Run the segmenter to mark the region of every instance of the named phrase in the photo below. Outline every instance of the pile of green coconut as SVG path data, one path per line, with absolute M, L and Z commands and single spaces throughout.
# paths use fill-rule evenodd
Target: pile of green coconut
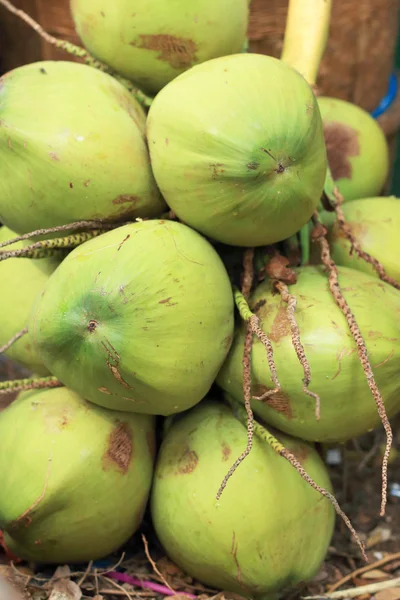
M 291 0 L 281 59 L 247 52 L 248 0 L 130 0 L 71 0 L 71 11 L 84 48 L 44 36 L 84 61 L 42 61 L 19 67 L 0 78 L 0 347 L 4 356 L 29 370 L 29 377 L 0 383 L 0 394 L 19 394 L 0 415 L 0 530 L 8 554 L 39 565 L 88 563 L 118 551 L 139 529 L 147 511 L 164 552 L 178 567 L 203 584 L 252 598 L 284 597 L 290 589 L 313 578 L 327 554 L 337 513 L 347 522 L 350 536 L 358 537 L 336 500 L 319 445 L 340 443 L 383 426 L 388 440 L 382 466 L 382 516 L 385 510 L 388 462 L 392 435 L 389 419 L 400 412 L 400 201 L 382 195 L 389 168 L 387 141 L 377 121 L 354 104 L 319 95 L 315 84 L 329 26 L 330 1 Z

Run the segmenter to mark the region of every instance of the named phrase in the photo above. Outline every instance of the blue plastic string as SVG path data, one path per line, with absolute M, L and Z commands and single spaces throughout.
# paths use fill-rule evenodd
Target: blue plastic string
M 387 93 L 385 97 L 381 101 L 376 109 L 372 113 L 371 111 L 371 116 L 376 119 L 389 109 L 395 100 L 398 92 L 398 80 L 396 74 L 392 73 L 389 79 L 389 83 Z

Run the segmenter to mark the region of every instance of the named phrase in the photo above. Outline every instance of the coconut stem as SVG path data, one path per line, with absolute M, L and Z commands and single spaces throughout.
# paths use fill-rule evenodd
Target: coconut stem
M 11 258 L 26 258 L 37 259 L 56 255 L 61 251 L 67 249 L 72 249 L 95 237 L 97 237 L 106 231 L 105 230 L 99 229 L 86 232 L 82 232 L 69 235 L 64 237 L 41 240 L 21 249 L 6 251 L 0 251 L 0 261 L 1 261 Z
M 281 60 L 287 63 L 293 68 L 300 72 L 309 84 L 315 88 L 319 67 L 326 47 L 330 22 L 332 0 L 290 0 L 287 17 L 283 48 Z
M 357 352 L 367 380 L 368 385 L 375 401 L 380 418 L 386 433 L 386 446 L 382 464 L 382 495 L 380 515 L 384 517 L 387 500 L 387 482 L 388 464 L 393 438 L 392 430 L 387 415 L 383 399 L 376 383 L 371 365 L 368 356 L 366 345 L 359 327 L 352 311 L 342 294 L 339 283 L 337 266 L 331 257 L 329 245 L 326 236 L 326 230 L 319 220 L 318 214 L 316 212 L 313 219 L 315 225 L 312 234 L 312 239 L 320 244 L 322 262 L 327 268 L 329 275 L 329 284 L 330 290 L 338 306 L 341 310 L 347 321 L 349 328 L 357 347 Z
M 337 514 L 341 517 L 353 536 L 359 547 L 366 562 L 368 562 L 364 546 L 352 525 L 350 520 L 341 508 L 334 495 L 317 484 L 307 473 L 304 468 L 294 454 L 287 449 L 283 445 L 265 426 L 261 425 L 258 421 L 254 421 L 253 427 L 255 436 L 267 443 L 275 452 L 287 460 L 297 471 L 302 478 L 314 489 L 320 494 L 331 502 Z M 230 404 L 236 417 L 243 423 L 245 422 L 246 414 L 242 406 L 235 400 L 228 398 Z
M 36 377 L 21 379 L 11 380 L 0 382 L 0 395 L 7 394 L 13 392 L 18 392 L 30 390 L 35 389 L 43 389 L 52 388 L 63 387 L 63 385 L 56 377 L 52 376 L 38 378 Z
M 289 265 L 294 266 L 299 266 L 301 263 L 301 244 L 299 244 L 299 236 L 296 234 L 289 238 L 284 241 L 284 254 L 288 257 Z
M 88 220 L 86 221 L 79 221 L 71 223 L 50 228 L 40 229 L 21 235 L 6 241 L 0 242 L 0 248 L 5 247 L 24 240 L 63 231 L 67 231 L 79 229 L 102 229 L 107 230 L 116 228 L 129 223 L 130 222 L 112 223 L 101 220 Z
M 334 192 L 335 200 L 335 209 L 338 225 L 351 245 L 351 254 L 354 250 L 357 256 L 372 266 L 378 275 L 380 279 L 391 285 L 400 291 L 400 283 L 395 280 L 387 274 L 383 265 L 376 259 L 362 249 L 356 238 L 353 234 L 349 225 L 346 221 L 342 208 L 343 196 L 335 186 Z
M 320 399 L 318 395 L 308 389 L 308 387 L 311 381 L 311 371 L 309 363 L 306 356 L 305 351 L 300 338 L 300 331 L 295 316 L 297 301 L 296 297 L 290 293 L 286 284 L 281 281 L 278 281 L 274 284 L 279 291 L 283 301 L 287 303 L 287 317 L 290 325 L 292 337 L 292 343 L 299 361 L 303 368 L 304 377 L 303 380 L 303 392 L 315 400 L 315 416 L 318 421 L 320 418 Z
M 234 473 L 238 467 L 250 453 L 253 445 L 253 431 L 254 417 L 251 406 L 251 355 L 253 339 L 253 333 L 250 322 L 247 320 L 242 362 L 243 370 L 243 389 L 245 410 L 247 417 L 247 446 L 243 453 L 238 457 L 225 476 L 217 493 L 216 499 L 219 500 L 230 478 Z M 254 256 L 254 248 L 249 248 L 244 252 L 243 261 L 242 288 L 242 296 L 246 304 L 250 293 L 254 277 L 254 266 L 253 262 Z
M 308 265 L 310 258 L 310 237 L 309 226 L 308 222 L 301 228 L 300 233 L 301 255 L 301 265 Z
M 245 298 L 248 299 L 250 294 L 253 283 L 254 277 L 254 263 L 253 265 L 254 257 L 254 248 L 250 248 L 245 250 L 243 257 L 243 261 L 242 286 L 242 293 Z
M 142 106 L 150 106 L 153 99 L 146 95 L 129 80 L 117 74 L 106 64 L 98 60 L 83 48 L 65 40 L 59 39 L 51 35 L 43 29 L 41 25 L 21 9 L 16 8 L 9 0 L 0 0 L 0 4 L 6 8 L 11 13 L 18 17 L 28 25 L 43 39 L 48 43 L 66 52 L 71 55 L 82 59 L 86 64 L 103 72 L 110 74 L 124 86 L 136 99 Z
M 266 349 L 268 363 L 271 374 L 271 378 L 274 384 L 275 388 L 267 392 L 261 398 L 253 397 L 256 399 L 262 399 L 275 393 L 280 390 L 280 385 L 274 360 L 272 344 L 268 337 L 262 329 L 258 318 L 250 309 L 247 300 L 237 288 L 234 288 L 234 297 L 237 308 L 242 319 L 248 323 L 252 332 L 259 339 Z
M 14 335 L 7 343 L 0 347 L 0 354 L 4 353 L 16 342 L 26 334 L 28 333 L 28 328 L 26 327 Z
M 335 196 L 335 191 L 336 185 L 333 178 L 329 165 L 328 165 L 326 173 L 323 191 L 321 199 L 321 204 L 325 211 L 330 212 L 334 212 L 335 208 L 336 201 Z

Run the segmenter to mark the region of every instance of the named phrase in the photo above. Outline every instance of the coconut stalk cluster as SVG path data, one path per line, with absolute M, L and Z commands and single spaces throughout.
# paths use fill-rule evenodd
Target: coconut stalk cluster
M 6 549 L 15 556 L 38 564 L 93 561 L 119 549 L 136 533 L 147 514 L 167 555 L 184 571 L 205 584 L 253 598 L 284 596 L 289 589 L 314 577 L 325 557 L 333 532 L 336 510 L 366 556 L 356 532 L 337 502 L 318 443 L 340 443 L 384 425 L 387 441 L 382 470 L 382 511 L 386 503 L 387 470 L 392 434 L 389 419 L 400 411 L 400 270 L 397 251 L 400 202 L 380 195 L 388 172 L 387 143 L 377 123 L 356 105 L 318 96 L 315 82 L 328 31 L 330 2 L 291 0 L 282 59 L 245 52 L 249 0 L 175 0 L 173 8 L 164 0 L 121 2 L 72 0 L 71 10 L 84 49 L 53 38 L 6 0 L 0 1 L 49 41 L 87 62 L 45 61 L 21 66 L 0 78 L 0 279 L 0 351 L 30 371 L 30 378 L 1 382 L 0 393 L 19 392 L 17 399 L 0 414 L 0 528 Z

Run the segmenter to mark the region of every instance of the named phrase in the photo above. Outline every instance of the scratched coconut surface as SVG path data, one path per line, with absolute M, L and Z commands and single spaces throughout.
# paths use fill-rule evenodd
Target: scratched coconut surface
M 305 587 L 300 587 L 285 596 L 285 600 L 297 600 L 309 596 L 319 596 L 330 593 L 332 587 L 344 580 L 341 590 L 385 582 L 400 576 L 400 416 L 392 421 L 395 438 L 389 473 L 389 498 L 385 518 L 378 517 L 381 497 L 380 467 L 384 445 L 384 435 L 381 429 L 343 445 L 321 449 L 328 464 L 336 496 L 353 523 L 366 545 L 369 562 L 367 567 L 361 558 L 359 549 L 351 540 L 342 522 L 337 520 L 334 536 L 327 556 L 314 580 Z M 218 600 L 241 600 L 237 595 L 207 588 L 182 572 L 166 557 L 156 538 L 148 514 L 144 519 L 141 529 L 120 551 L 88 569 L 89 565 L 62 565 L 48 569 L 23 562 L 10 566 L 4 553 L 0 547 L 0 600 L 9 600 L 118 600 L 122 598 L 133 599 L 137 598 L 161 600 L 164 596 L 153 591 L 117 582 L 105 576 L 104 571 L 113 569 L 116 564 L 119 571 L 138 579 L 171 587 L 170 596 L 176 600 L 184 600 L 183 593 L 204 600 L 218 596 Z M 400 600 L 400 584 L 396 587 L 358 595 L 360 600 Z M 15 364 L 1 357 L 0 364 L 0 381 L 25 374 Z M 11 592 L 4 587 L 5 577 L 14 582 L 16 598 L 10 596 Z M 0 400 L 0 411 L 12 400 L 11 396 L 2 396 Z M 143 535 L 148 544 L 148 554 L 146 555 Z M 358 574 L 360 568 L 368 570 Z

